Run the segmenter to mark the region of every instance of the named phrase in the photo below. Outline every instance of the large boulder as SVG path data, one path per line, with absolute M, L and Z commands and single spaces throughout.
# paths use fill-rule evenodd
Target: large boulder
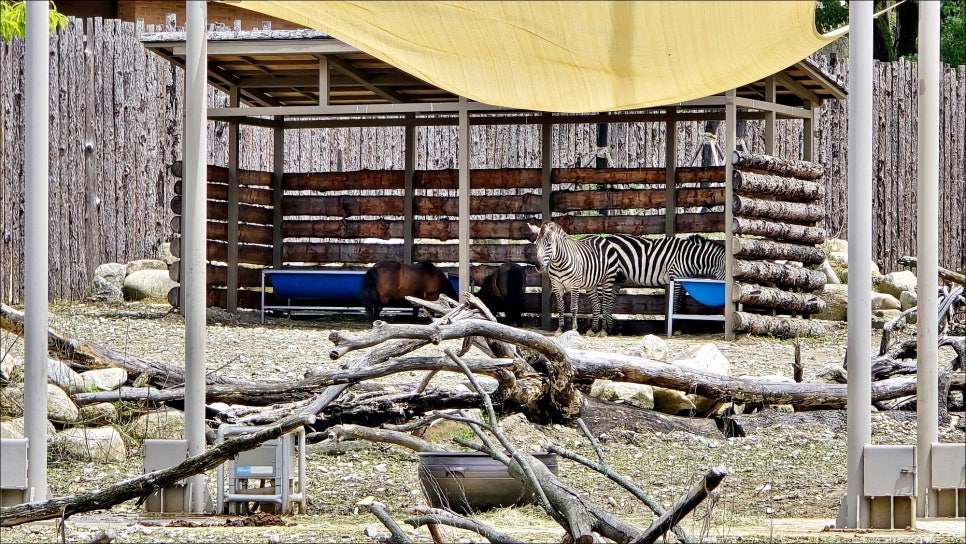
M 89 391 L 111 391 L 116 390 L 127 381 L 128 376 L 126 370 L 119 368 L 104 368 L 87 371 L 79 375 L 83 383 L 84 390 Z
M 94 301 L 101 301 L 105 302 L 118 303 L 123 301 L 123 286 L 125 277 L 127 273 L 125 265 L 118 263 L 106 263 L 97 267 L 94 274 L 92 291 L 88 298 Z
M 124 288 L 127 295 L 131 300 L 153 299 L 160 300 L 166 300 L 169 291 L 178 284 L 170 279 L 167 269 L 162 270 L 154 269 L 143 269 L 127 275 L 124 282 Z
M 60 453 L 64 458 L 86 461 L 117 462 L 124 462 L 127 458 L 127 449 L 121 436 L 115 428 L 110 426 L 91 428 L 73 428 L 67 429 L 57 434 L 52 441 L 56 452 Z
M 55 423 L 66 424 L 71 424 L 77 421 L 79 412 L 77 407 L 67 393 L 55 385 L 47 383 L 47 402 L 48 418 Z
M 898 298 L 890 294 L 878 292 L 873 292 L 871 299 L 871 310 L 898 310 L 901 308 L 901 304 Z
M 183 412 L 169 408 L 162 409 L 150 412 L 138 417 L 128 424 L 126 428 L 127 433 L 137 439 L 184 439 L 184 426 L 185 420 Z
M 614 382 L 609 380 L 599 379 L 593 382 L 589 395 L 612 402 L 619 402 L 645 409 L 654 409 L 654 391 L 652 387 L 647 385 L 642 384 L 619 382 Z
M 833 321 L 847 321 L 848 299 L 848 285 L 844 284 L 826 284 L 821 292 L 817 293 L 818 297 L 825 301 L 826 305 L 824 310 L 812 315 L 812 318 Z
M 693 411 L 699 414 L 708 414 L 714 412 L 721 403 L 719 401 L 694 394 L 687 394 L 681 391 L 667 389 L 659 387 L 653 387 L 654 410 L 664 413 L 682 415 Z M 692 369 L 728 376 L 730 372 L 730 363 L 713 343 L 706 343 L 690 348 L 681 356 L 674 360 L 670 364 L 685 366 Z
M 161 270 L 168 271 L 168 266 L 164 261 L 157 259 L 142 259 L 128 262 L 126 266 L 126 271 L 127 275 L 144 270 Z
M 20 383 L 15 383 L 5 387 L 0 388 L 0 417 L 4 417 L 15 418 L 23 416 L 24 411 L 25 397 L 24 385 Z
M 25 438 L 25 426 L 23 417 L 15 418 L 0 418 L 0 438 L 12 438 L 16 439 Z M 47 424 L 47 437 L 56 435 L 56 429 L 48 419 Z
M 635 348 L 630 351 L 630 355 L 665 362 L 668 360 L 668 346 L 666 340 L 658 336 L 652 334 L 648 334 L 643 337 Z
M 79 408 L 78 422 L 86 426 L 110 425 L 116 421 L 118 417 L 117 409 L 112 403 L 106 402 L 102 402 L 84 406 Z
M 917 277 L 913 272 L 906 270 L 889 273 L 883 276 L 878 285 L 878 292 L 889 294 L 899 300 L 903 291 L 916 292 L 917 286 Z
M 63 362 L 53 359 L 47 359 L 47 374 L 48 382 L 53 383 L 68 393 L 73 394 L 80 392 L 84 390 L 84 382 L 81 378 L 80 375 Z

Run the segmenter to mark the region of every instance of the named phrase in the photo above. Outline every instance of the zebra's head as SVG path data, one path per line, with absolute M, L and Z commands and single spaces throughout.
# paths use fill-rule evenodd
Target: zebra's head
M 532 233 L 536 235 L 533 245 L 535 250 L 534 261 L 534 265 L 540 273 L 549 268 L 553 255 L 557 239 L 561 236 L 566 236 L 563 230 L 555 223 L 549 220 L 544 222 L 540 227 L 530 224 L 528 224 Z

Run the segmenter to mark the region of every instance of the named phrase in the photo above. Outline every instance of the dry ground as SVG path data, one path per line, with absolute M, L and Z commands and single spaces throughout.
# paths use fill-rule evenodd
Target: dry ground
M 730 473 L 716 494 L 686 521 L 689 534 L 718 542 L 913 542 L 961 542 L 966 533 L 962 519 L 951 522 L 920 522 L 916 531 L 824 531 L 835 518 L 845 488 L 846 424 L 842 410 L 780 415 L 772 412 L 745 418 L 747 437 L 729 439 L 678 432 L 666 434 L 643 427 L 609 427 L 601 438 L 609 465 L 635 481 L 658 501 L 668 507 L 711 466 L 724 465 Z M 323 441 L 308 448 L 308 515 L 285 516 L 285 525 L 247 528 L 226 527 L 226 517 L 147 516 L 128 503 L 106 512 L 70 517 L 65 533 L 67 541 L 86 542 L 98 529 L 112 527 L 119 542 L 368 542 L 388 532 L 358 501 L 371 497 L 387 505 L 389 513 L 401 524 L 412 507 L 424 503 L 416 478 L 417 455 L 402 447 L 350 442 L 335 448 Z M 208 318 L 208 366 L 211 371 L 240 378 L 264 380 L 297 378 L 315 367 L 335 368 L 341 361 L 328 360 L 328 332 L 362 333 L 369 327 L 360 316 L 331 316 L 320 319 L 271 319 L 262 327 L 255 311 L 233 315 L 213 309 Z M 166 305 L 136 304 L 110 306 L 73 303 L 51 307 L 50 324 L 65 332 L 146 359 L 182 366 L 184 358 L 183 319 Z M 747 336 L 726 343 L 718 333 L 678 336 L 668 341 L 672 358 L 694 344 L 713 342 L 731 362 L 733 376 L 774 374 L 791 376 L 794 342 Z M 139 445 L 131 443 L 131 459 L 119 465 L 50 460 L 48 478 L 53 496 L 64 496 L 106 486 L 141 473 Z M 560 477 L 568 484 L 629 522 L 645 527 L 652 517 L 645 506 L 601 476 L 560 459 Z M 536 542 L 558 541 L 562 531 L 537 508 L 529 506 L 485 513 L 479 518 L 521 539 Z M 535 426 L 515 416 L 502 423 L 516 444 L 534 449 L 551 442 L 591 458 L 595 456 L 588 440 L 577 429 L 561 426 Z M 873 415 L 873 442 L 881 444 L 911 444 L 916 440 L 915 412 L 884 412 Z M 802 351 L 806 380 L 826 364 L 840 362 L 847 346 L 844 328 L 824 338 L 803 340 Z M 0 530 L 1 542 L 49 542 L 58 539 L 53 521 Z M 582 339 L 581 349 L 626 353 L 640 341 L 640 335 Z M 938 429 L 943 442 L 964 441 L 964 431 L 952 425 Z M 482 542 L 476 535 L 453 529 L 443 532 L 449 541 Z M 457 450 L 448 438 L 465 433 L 452 428 L 432 438 Z M 445 386 L 463 381 L 461 376 L 438 377 L 434 384 Z M 410 530 L 411 539 L 430 542 L 427 530 Z M 952 351 L 940 351 L 940 368 L 948 369 Z M 395 380 L 418 383 L 423 373 L 410 373 Z M 22 347 L 4 333 L 2 349 Z M 208 475 L 209 486 L 214 493 L 215 472 Z

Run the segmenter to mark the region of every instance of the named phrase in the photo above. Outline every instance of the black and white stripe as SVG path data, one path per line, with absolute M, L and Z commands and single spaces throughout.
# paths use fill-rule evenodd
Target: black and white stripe
M 583 292 L 592 296 L 593 308 L 592 334 L 598 331 L 607 334 L 599 328 L 603 301 L 603 308 L 612 307 L 613 288 L 617 270 L 613 263 L 608 263 L 609 247 L 608 237 L 590 236 L 577 240 L 573 239 L 558 225 L 551 221 L 546 221 L 539 227 L 530 224 L 531 231 L 538 236 L 534 242 L 536 253 L 536 267 L 542 272 L 548 273 L 559 312 L 558 334 L 564 329 L 565 319 L 564 293 L 569 291 L 572 320 L 572 329 L 576 331 L 579 292 Z M 605 317 L 605 327 L 609 325 L 609 313 Z
M 618 234 L 608 236 L 610 256 L 608 260 L 629 279 L 643 287 L 666 287 L 672 279 L 708 277 L 721 280 L 725 278 L 725 250 L 721 243 L 703 238 L 697 235 L 681 237 L 646 238 L 632 235 Z

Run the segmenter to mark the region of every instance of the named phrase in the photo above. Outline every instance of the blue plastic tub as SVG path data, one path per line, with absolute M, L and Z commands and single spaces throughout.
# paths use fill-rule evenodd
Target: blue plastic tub
M 723 281 L 717 280 L 698 280 L 680 279 L 676 280 L 691 297 L 701 304 L 712 307 L 723 306 L 725 303 L 725 286 Z
M 305 272 L 293 271 L 276 271 L 266 273 L 270 277 L 274 293 L 280 297 L 294 299 L 325 299 L 336 300 L 359 299 L 364 271 L 328 271 L 314 270 Z

